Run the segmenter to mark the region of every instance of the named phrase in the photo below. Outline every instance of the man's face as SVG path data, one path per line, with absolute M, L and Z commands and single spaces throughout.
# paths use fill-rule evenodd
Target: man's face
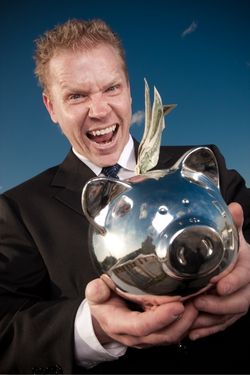
M 122 151 L 128 140 L 131 120 L 131 100 L 130 87 L 123 69 L 121 58 L 115 50 L 110 45 L 101 45 L 89 51 L 63 51 L 52 58 L 49 64 L 49 94 L 44 94 L 43 99 L 52 121 L 59 124 L 62 131 L 76 151 L 86 157 L 95 164 L 101 166 L 112 165 L 117 162 Z

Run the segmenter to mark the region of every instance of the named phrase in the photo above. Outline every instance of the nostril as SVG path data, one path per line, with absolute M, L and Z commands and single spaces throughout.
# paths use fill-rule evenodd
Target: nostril
M 180 264 L 185 265 L 187 265 L 187 261 L 185 251 L 186 250 L 184 246 L 180 248 L 177 254 L 178 262 L 179 260 Z
M 209 257 L 213 255 L 214 248 L 214 244 L 213 243 L 210 239 L 206 238 L 203 238 L 200 243 L 200 251 L 202 252 L 203 256 L 208 258 Z

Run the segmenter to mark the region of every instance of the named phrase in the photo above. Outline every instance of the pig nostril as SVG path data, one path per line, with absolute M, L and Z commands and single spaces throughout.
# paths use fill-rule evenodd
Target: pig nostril
M 187 260 L 185 256 L 185 247 L 181 247 L 179 251 L 178 250 L 178 254 L 177 256 L 178 260 L 182 265 L 186 265 L 187 264 Z
M 207 238 L 203 238 L 201 241 L 201 251 L 205 257 L 209 257 L 213 255 L 214 247 L 212 241 L 211 241 Z
M 184 245 L 177 249 L 176 256 L 179 263 L 183 266 L 187 266 L 190 261 L 198 260 L 199 259 L 205 261 L 205 260 L 213 255 L 213 246 L 212 242 L 208 239 L 207 238 L 203 238 L 200 242 L 201 243 L 197 244 L 195 248 L 191 249 L 188 247 Z

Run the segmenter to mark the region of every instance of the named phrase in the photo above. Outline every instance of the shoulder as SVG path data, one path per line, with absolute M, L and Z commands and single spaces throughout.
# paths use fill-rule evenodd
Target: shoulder
M 176 155 L 181 156 L 186 152 L 189 150 L 200 147 L 207 147 L 211 149 L 215 154 L 220 153 L 219 148 L 214 144 L 195 144 L 193 145 L 172 145 L 168 146 L 164 145 L 160 147 L 160 154 L 166 154 L 176 156 Z
M 25 200 L 27 199 L 37 191 L 39 190 L 43 190 L 44 192 L 48 190 L 54 177 L 58 170 L 59 166 L 54 166 L 42 172 L 35 176 L 16 186 L 8 190 L 2 194 L 2 196 L 11 199 L 22 198 L 22 196 Z
M 4 192 L 2 195 L 9 198 L 19 197 L 20 198 L 23 196 L 28 199 L 30 193 L 33 197 L 37 193 L 41 194 L 41 196 L 48 193 L 53 187 L 53 181 L 55 180 L 56 176 L 60 175 L 64 173 L 65 169 L 67 169 L 67 173 L 72 169 L 72 165 L 74 165 L 74 161 L 76 158 L 71 149 L 63 161 L 59 164 L 51 167 L 43 171 L 35 176 L 12 188 Z

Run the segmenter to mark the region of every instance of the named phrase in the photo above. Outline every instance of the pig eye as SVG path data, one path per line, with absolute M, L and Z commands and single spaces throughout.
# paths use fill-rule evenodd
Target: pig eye
M 130 198 L 126 196 L 122 196 L 122 197 L 119 201 L 115 206 L 112 212 L 112 216 L 118 218 L 122 217 L 128 213 L 133 207 L 133 202 Z
M 168 210 L 169 209 L 165 206 L 161 206 L 158 208 L 158 212 L 162 215 L 163 215 L 167 214 Z

